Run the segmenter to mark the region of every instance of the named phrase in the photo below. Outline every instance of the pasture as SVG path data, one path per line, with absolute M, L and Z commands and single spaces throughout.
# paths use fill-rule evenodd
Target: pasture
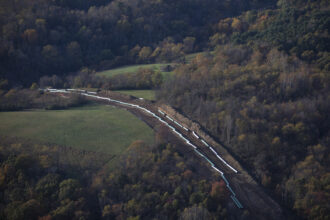
M 155 95 L 155 91 L 153 90 L 115 90 L 115 92 L 118 92 L 123 94 L 130 95 L 140 98 L 147 99 L 145 100 L 150 100 L 152 101 L 156 99 Z
M 146 64 L 134 65 L 126 66 L 108 70 L 102 71 L 97 73 L 97 75 L 102 76 L 111 77 L 119 74 L 130 73 L 134 73 L 138 71 L 138 70 L 142 68 L 147 69 L 152 69 L 155 71 L 159 71 L 164 75 L 166 75 L 171 72 L 163 72 L 161 71 L 161 67 L 168 65 L 170 65 L 170 63 L 157 63 L 155 64 Z
M 111 106 L 92 105 L 78 108 L 73 108 L 66 110 L 40 110 L 9 112 L 0 112 L 0 135 L 27 138 L 33 141 L 37 141 L 43 143 L 48 143 L 68 146 L 80 149 L 101 152 L 116 155 L 121 155 L 131 143 L 136 140 L 142 140 L 148 143 L 154 143 L 154 133 L 152 129 L 128 111 Z

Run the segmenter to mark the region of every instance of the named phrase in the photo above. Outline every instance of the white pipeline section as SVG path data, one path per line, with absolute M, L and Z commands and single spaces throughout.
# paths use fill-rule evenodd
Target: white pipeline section
M 209 145 L 206 141 L 202 139 L 193 131 L 192 132 L 193 136 L 197 138 L 198 139 L 200 139 L 200 141 L 214 153 L 220 161 L 221 161 L 229 168 L 236 173 L 238 173 L 238 171 L 230 165 L 220 156 L 218 154 L 213 148 L 213 147 Z
M 168 116 L 166 114 L 166 119 L 167 117 L 170 121 L 174 122 L 174 120 Z
M 194 136 L 198 139 L 199 139 L 199 137 L 194 131 L 192 132 Z
M 209 147 L 208 143 L 207 143 L 203 140 L 200 141 L 206 146 Z
M 165 115 L 165 113 L 163 111 L 159 110 L 157 111 L 163 115 Z
M 174 120 L 173 122 L 180 127 L 183 128 L 183 126 L 176 121 Z
M 238 208 L 242 209 L 244 207 L 242 205 L 235 196 L 231 195 L 231 197 L 234 202 Z
M 216 156 L 229 168 L 236 173 L 237 173 L 239 172 L 230 165 L 221 157 L 217 154 Z

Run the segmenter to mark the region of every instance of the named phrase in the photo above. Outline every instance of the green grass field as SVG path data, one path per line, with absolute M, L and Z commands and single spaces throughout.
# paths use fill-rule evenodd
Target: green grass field
M 156 63 L 154 64 L 143 64 L 126 66 L 108 70 L 102 71 L 97 73 L 97 75 L 102 76 L 111 77 L 119 74 L 128 73 L 132 73 L 136 72 L 141 68 L 152 69 L 156 71 L 161 71 L 161 72 L 165 78 L 166 77 L 173 72 L 162 72 L 160 68 L 163 66 L 174 64 L 175 63 Z M 189 63 L 198 55 L 201 54 L 205 54 L 205 52 L 199 52 L 195 53 L 189 54 L 185 56 L 186 62 Z
M 170 63 L 164 63 L 166 64 L 161 63 L 157 63 L 155 64 L 148 64 L 134 65 L 117 68 L 103 71 L 97 73 L 97 75 L 103 76 L 110 77 L 120 74 L 127 73 L 132 73 L 137 72 L 140 68 L 151 69 L 155 70 L 156 71 L 160 71 L 160 68 L 163 66 L 170 65 Z M 162 72 L 162 74 L 166 75 L 167 74 L 171 72 Z
M 152 129 L 133 115 L 125 110 L 119 109 L 112 106 L 105 106 L 93 105 L 84 107 L 74 108 L 66 110 L 54 110 L 50 111 L 42 110 L 11 112 L 0 112 L 0 135 L 13 136 L 26 138 L 40 142 L 63 145 L 81 149 L 108 153 L 115 155 L 119 155 L 124 152 L 127 147 L 135 140 L 143 140 L 147 143 L 154 143 L 154 134 Z
M 155 91 L 151 90 L 118 90 L 114 92 L 116 92 L 123 93 L 121 94 L 131 95 L 139 98 L 143 98 L 149 100 L 155 100 Z

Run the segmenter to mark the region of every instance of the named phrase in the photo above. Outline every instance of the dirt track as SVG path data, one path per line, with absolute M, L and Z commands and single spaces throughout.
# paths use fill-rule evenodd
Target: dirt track
M 172 118 L 189 129 L 189 131 L 187 131 L 175 124 L 159 113 L 157 115 L 181 133 L 192 143 L 197 146 L 200 151 L 205 155 L 222 171 L 223 171 L 238 199 L 242 204 L 244 208 L 240 209 L 235 206 L 234 202 L 229 202 L 227 208 L 232 215 L 234 219 L 262 219 L 286 219 L 280 206 L 269 196 L 265 192 L 241 166 L 239 162 L 232 157 L 227 150 L 208 135 L 197 123 L 190 120 L 186 117 L 177 112 L 169 106 L 163 105 L 159 106 L 155 103 L 114 92 L 107 91 L 107 92 L 98 93 L 98 96 L 106 97 L 124 102 L 135 104 L 145 108 L 154 113 L 157 113 L 159 109 L 164 112 Z M 128 110 L 145 122 L 154 129 L 163 125 L 158 120 L 140 109 L 106 101 L 99 100 L 99 102 L 114 105 Z M 238 170 L 238 173 L 233 172 L 218 159 L 211 150 L 192 134 L 194 130 L 201 138 L 205 140 L 230 164 Z M 191 151 L 191 147 L 183 141 L 168 128 L 166 127 L 173 135 L 177 140 L 177 142 L 181 143 Z M 244 217 L 244 210 L 248 210 L 251 215 Z

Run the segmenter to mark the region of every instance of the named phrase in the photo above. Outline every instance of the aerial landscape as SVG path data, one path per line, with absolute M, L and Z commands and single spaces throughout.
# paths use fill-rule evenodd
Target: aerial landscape
M 330 219 L 330 2 L 325 0 L 46 0 L 0 0 L 0 219 L 7 220 L 95 220 L 141 220 L 145 219 L 214 220 L 222 219 L 237 220 Z

